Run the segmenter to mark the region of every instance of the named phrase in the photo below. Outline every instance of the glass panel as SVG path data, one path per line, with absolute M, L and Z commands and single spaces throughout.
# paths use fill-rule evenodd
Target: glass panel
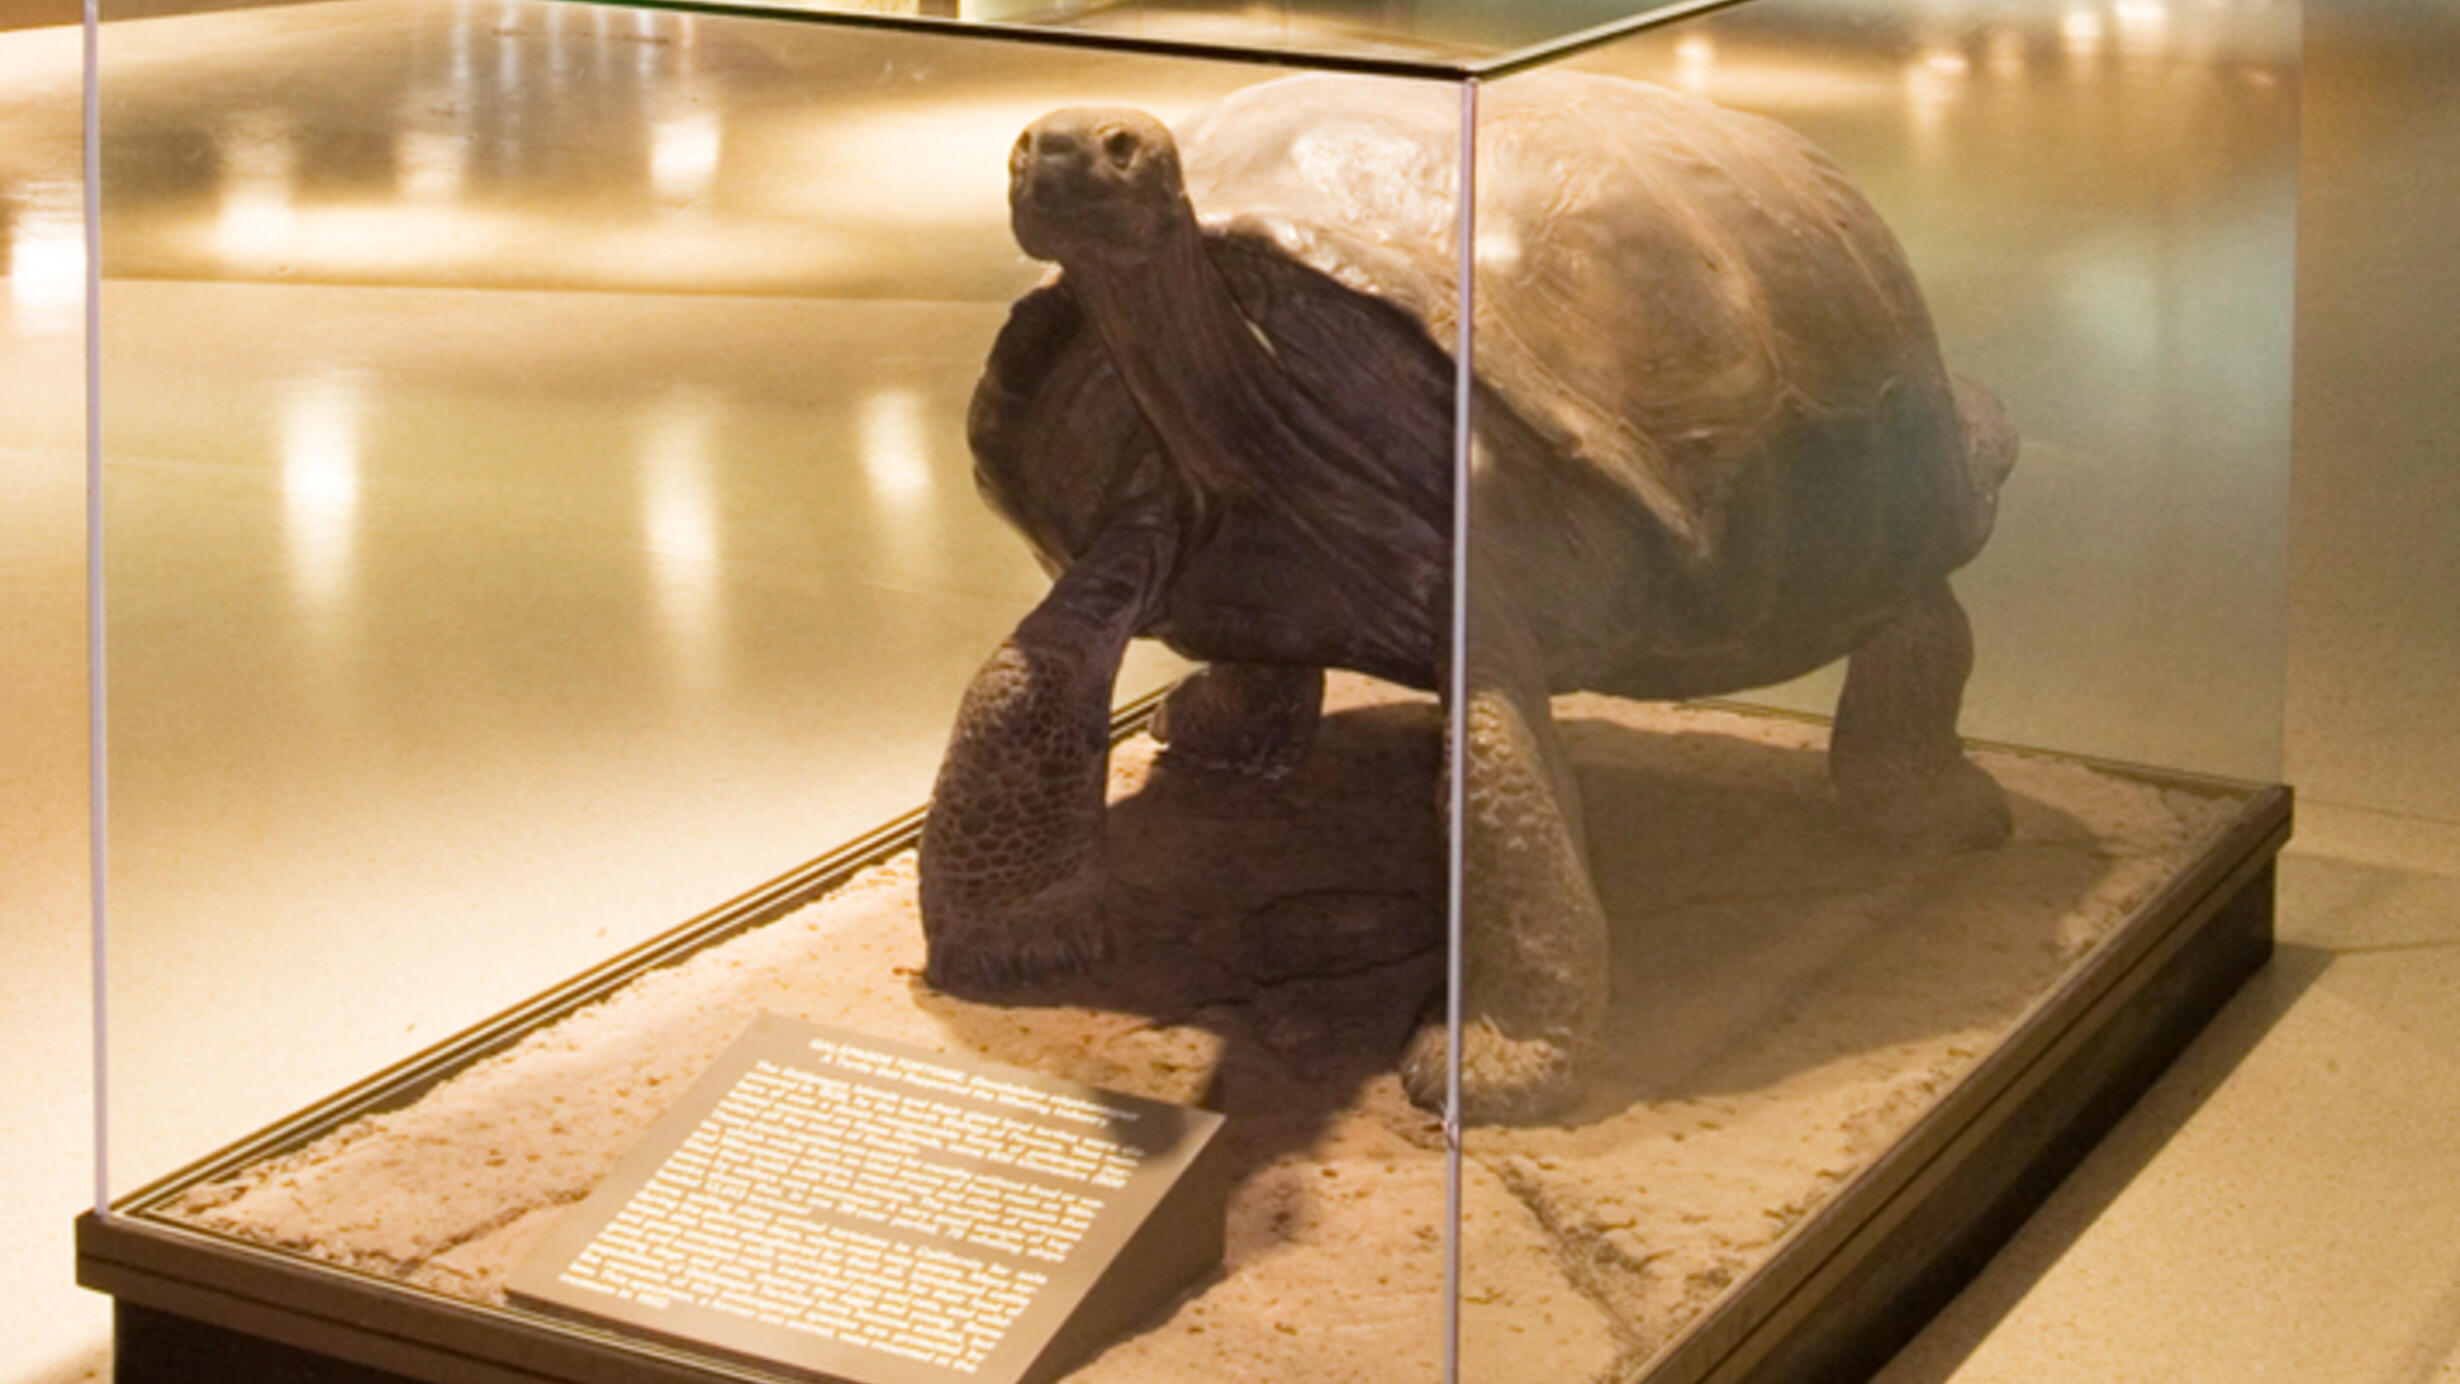
M 965 403 L 1010 298 L 1035 281 L 998 214 L 1006 146 L 1026 116 L 1101 82 L 1177 109 L 1250 74 L 1186 69 L 1105 78 L 1092 61 L 670 14 L 546 5 L 421 4 L 255 10 L 109 25 L 105 38 L 106 338 L 118 1151 L 123 1183 L 303 1103 L 922 802 L 965 679 L 1046 581 L 966 480 Z M 1140 651 L 1121 691 L 1157 687 L 1170 665 Z
M 153 1214 L 458 1298 L 496 1301 L 512 1264 L 760 1009 L 1225 1112 L 1231 1185 L 1226 1271 L 1116 1348 L 1151 1377 L 1298 1377 L 1302 1357 L 1430 1376 L 1441 1354 L 1444 1153 L 1438 1055 L 1411 1103 L 1400 1058 L 1443 973 L 1435 704 L 1451 527 L 1449 358 L 1426 335 L 1454 315 L 1443 262 L 1331 239 L 1329 204 L 1383 206 L 1409 248 L 1449 234 L 1457 125 L 1449 87 L 1318 76 L 1249 93 L 1274 70 L 670 11 L 386 1 L 116 22 L 105 30 L 105 313 L 113 805 L 113 1169 L 125 1192 L 938 796 L 921 864 L 895 859 L 833 899 L 665 971 L 393 1112 L 144 1205 Z M 1019 131 L 1057 106 L 1127 104 L 1177 123 L 1193 207 L 1215 227 L 1087 219 L 1065 177 L 1048 217 L 1011 219 L 1008 180 Z M 1394 198 L 1308 112 L 1376 111 L 1428 92 L 1432 115 Z M 1067 168 L 1141 168 L 1159 129 L 1111 115 L 1040 128 Z M 1194 659 L 1211 666 L 1167 707 L 1168 756 L 1143 736 L 1102 760 L 1100 712 L 1172 684 Z M 1035 290 L 1075 235 L 1136 261 Z M 1335 284 L 1340 259 L 1393 273 L 1387 304 Z M 1106 697 L 1108 642 L 1134 632 L 1120 675 Z
M 2295 5 L 2251 0 L 2227 5 L 1985 5 L 1887 17 L 1824 6 L 1754 5 L 1590 54 L 1582 64 L 1671 85 L 1785 122 L 1834 156 L 1886 220 L 1918 276 L 1950 368 L 1991 386 L 2024 440 L 1987 548 L 1954 582 L 1979 634 L 1961 725 L 1968 735 L 2248 778 L 2275 777 L 2280 759 L 2297 101 Z M 1764 696 L 1811 711 L 1833 706 L 1841 668 Z
M 1098 88 L 1176 113 L 1253 72 L 1104 60 L 651 12 L 536 5 L 417 4 L 249 11 L 110 25 L 105 34 L 113 772 L 121 1168 L 145 1174 L 391 1060 L 923 801 L 967 677 L 1048 585 L 1029 551 L 974 494 L 964 432 L 967 400 L 1010 301 L 1043 272 L 1013 248 L 1001 204 L 1006 148 L 1028 116 Z M 1174 665 L 1140 646 L 1119 686 L 1124 699 L 1161 685 Z
M 2278 773 L 2297 100 L 2295 10 L 2284 5 L 1982 3 L 1918 8 L 1763 0 L 1585 51 L 1567 67 L 1493 80 L 1482 94 L 1477 301 L 1480 424 L 1470 591 L 1472 716 L 1467 866 L 1468 1087 L 1503 1092 L 1467 1137 L 1464 1379 L 1563 1378 L 1627 1378 L 1786 1246 L 2217 832 L 2242 798 L 2066 756 L 2261 779 Z M 1728 696 L 1840 718 L 1834 730 L 1804 717 L 1665 701 Z M 1959 754 L 1956 731 L 2056 752 Z

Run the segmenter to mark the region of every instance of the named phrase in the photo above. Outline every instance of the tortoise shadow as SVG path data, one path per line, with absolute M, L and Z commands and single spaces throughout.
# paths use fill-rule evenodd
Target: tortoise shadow
M 1773 744 L 1666 724 L 1663 709 L 1586 698 L 1557 706 L 1558 725 L 1580 774 L 1593 871 L 1612 929 L 1615 1004 L 1588 1096 L 1569 1122 L 1587 1124 L 1643 1104 L 1759 1089 L 1850 1056 L 2009 1021 L 2072 964 L 2079 950 L 2072 914 L 2113 868 L 2089 826 L 2064 810 L 2011 791 L 2017 839 L 1996 851 L 1910 856 L 1854 834 L 1827 791 L 1823 732 L 1794 726 Z M 1440 1146 L 1439 1122 L 1406 1102 L 1393 1069 L 1403 1042 L 1442 987 L 1443 842 L 1435 807 L 1441 716 L 1432 701 L 1412 698 L 1332 711 L 1302 767 L 1280 781 L 1245 780 L 1135 761 L 1150 749 L 1123 748 L 1127 788 L 1110 807 L 1108 853 L 1121 907 L 1152 922 L 1098 972 L 995 997 L 944 997 L 917 985 L 916 1000 L 981 1052 L 1031 1066 L 1008 1010 L 1052 1006 L 1131 1015 L 1213 1034 L 1218 1054 L 1204 1104 L 1232 1117 L 1234 1176 L 1315 1139 L 1348 1111 L 1368 1115 L 1413 1144 Z
M 1011 1012 L 1040 1007 L 1135 1015 L 1158 1027 L 1188 1026 L 1212 1035 L 1214 1056 L 1201 1103 L 1228 1116 L 1229 1172 L 1234 1181 L 1292 1149 L 1308 1145 L 1343 1112 L 1363 1109 L 1409 1142 L 1440 1148 L 1440 1122 L 1407 1102 L 1393 1074 L 1397 1053 L 1443 979 L 1443 845 L 1434 805 L 1441 726 L 1433 703 L 1403 702 L 1341 710 L 1325 716 L 1310 754 L 1287 777 L 1267 781 L 1179 767 L 1139 736 L 1117 754 L 1105 842 L 1115 908 L 1141 922 L 1099 970 L 994 995 L 950 995 L 915 982 L 915 1001 L 965 1043 L 996 1059 L 1033 1066 L 1037 1040 L 1024 1035 Z

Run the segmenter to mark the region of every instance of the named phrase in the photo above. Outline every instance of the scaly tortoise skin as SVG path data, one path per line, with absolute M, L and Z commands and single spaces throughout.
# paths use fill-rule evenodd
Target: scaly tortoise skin
M 1891 234 L 1830 160 L 1785 127 L 1628 80 L 1543 73 L 1489 86 L 1482 97 L 1466 788 L 1464 1119 L 1542 1120 L 1574 1102 L 1607 1004 L 1606 925 L 1586 868 L 1575 779 L 1555 741 L 1548 694 L 1579 689 L 1640 698 L 1682 698 L 1771 684 L 1850 655 L 1831 746 L 1831 778 L 1852 817 L 1887 836 L 1941 849 L 1994 843 L 2009 829 L 2001 790 L 1963 756 L 1954 730 L 1972 643 L 1946 578 L 1983 545 L 2017 438 L 1992 395 L 1944 369 L 1924 302 Z M 1434 690 L 1446 684 L 1451 514 L 1457 112 L 1450 91 L 1306 76 L 1245 90 L 1170 130 L 1136 110 L 1063 109 L 1031 125 L 1011 153 L 1011 223 L 1021 248 L 1060 271 L 1017 303 L 990 356 L 969 424 L 983 496 L 1025 536 L 1056 581 L 967 689 L 921 841 L 921 901 L 933 983 L 980 991 L 1097 963 L 1132 919 L 1106 884 L 1102 851 L 1109 692 L 1127 641 L 1148 636 L 1207 666 L 1171 693 L 1156 727 L 1174 759 L 1230 771 L 1280 773 L 1307 749 L 1328 667 Z M 1439 1106 L 1445 1089 L 1443 1027 L 1429 1020 L 1400 1058 L 1412 1098 Z

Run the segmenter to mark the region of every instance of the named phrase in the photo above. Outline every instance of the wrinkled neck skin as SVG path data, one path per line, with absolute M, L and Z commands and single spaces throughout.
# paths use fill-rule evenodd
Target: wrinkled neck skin
M 1191 480 L 1212 499 L 1237 501 L 1271 485 L 1276 471 L 1306 464 L 1296 453 L 1321 440 L 1304 436 L 1314 430 L 1292 416 L 1297 389 L 1252 327 L 1210 258 L 1203 235 L 1192 219 L 1176 225 L 1157 242 L 1122 251 L 1075 254 L 1062 261 L 1066 282 L 1100 336 L 1139 408 Z
M 1346 652 L 1328 661 L 1423 685 L 1434 676 L 1440 612 L 1448 607 L 1449 486 L 1410 488 L 1411 467 L 1448 469 L 1447 454 L 1424 458 L 1381 454 L 1393 442 L 1367 437 L 1330 407 L 1311 385 L 1295 377 L 1246 317 L 1194 220 L 1128 253 L 1063 258 L 1064 281 L 1095 328 L 1132 397 L 1171 458 L 1171 471 L 1193 495 L 1195 527 L 1181 552 L 1199 562 L 1217 530 L 1236 548 L 1269 531 L 1272 547 L 1298 563 L 1242 587 L 1260 604 L 1292 603 L 1290 611 L 1313 629 L 1335 631 Z M 1339 400 L 1341 407 L 1407 407 L 1415 400 Z

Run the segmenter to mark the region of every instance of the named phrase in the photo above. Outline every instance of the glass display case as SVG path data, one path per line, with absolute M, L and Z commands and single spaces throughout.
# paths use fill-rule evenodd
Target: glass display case
M 80 1278 L 119 1299 L 122 1379 L 179 1378 L 201 1358 L 338 1380 L 1762 1380 L 1857 1377 L 1949 1294 L 2269 949 L 2271 861 L 2290 827 L 2281 753 L 2298 14 L 2286 0 L 1130 3 L 579 4 L 556 0 L 361 0 L 141 17 L 104 3 L 99 27 L 102 785 L 103 1204 L 80 1222 Z

